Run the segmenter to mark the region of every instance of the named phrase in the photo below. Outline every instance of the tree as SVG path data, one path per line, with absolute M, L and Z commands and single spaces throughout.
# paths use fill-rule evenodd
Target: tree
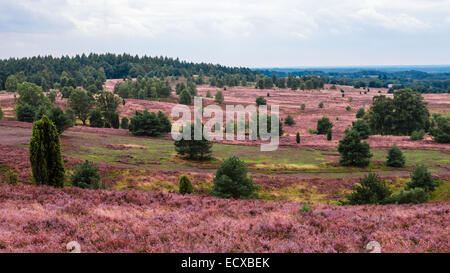
M 31 105 L 27 104 L 19 104 L 15 109 L 17 120 L 25 122 L 33 122 L 34 120 L 35 114 L 35 110 Z
M 9 75 L 11 76 L 8 76 L 5 83 L 5 87 L 8 92 L 16 92 L 17 90 L 18 85 L 18 81 L 16 77 L 13 75 Z
M 83 125 L 86 125 L 86 121 L 88 118 L 94 103 L 92 98 L 87 92 L 77 88 L 77 89 L 73 90 L 69 98 L 69 105 L 70 107 L 74 112 L 78 119 L 82 121 Z
M 34 180 L 39 185 L 50 185 L 56 187 L 63 187 L 65 172 L 61 156 L 60 143 L 59 135 L 54 124 L 44 115 L 41 120 L 34 123 L 29 148 L 30 161 Z
M 267 102 L 265 98 L 261 96 L 260 96 L 256 98 L 256 106 L 265 105 L 267 104 Z
M 346 195 L 348 201 L 343 203 L 352 205 L 375 204 L 381 204 L 392 194 L 385 182 L 377 174 L 373 173 L 369 173 L 369 174 L 360 179 L 360 183 L 353 186 L 351 193 Z
M 42 88 L 38 86 L 35 84 L 27 82 L 23 82 L 23 83 L 18 84 L 17 90 L 19 94 L 19 98 L 17 99 L 18 105 L 27 104 L 35 108 L 35 109 L 40 106 L 50 106 L 51 104 L 50 100 L 49 99 L 43 92 Z
M 288 115 L 285 120 L 285 124 L 289 126 L 291 126 L 295 124 L 295 121 L 292 116 L 288 114 Z
M 352 123 L 353 126 L 352 129 L 357 131 L 360 135 L 362 139 L 367 139 L 370 135 L 370 127 L 368 123 L 365 120 L 359 119 L 353 122 Z
M 373 99 L 373 103 L 369 111 L 369 122 L 372 132 L 382 134 L 411 135 L 412 131 L 424 129 L 425 131 L 429 129 L 429 113 L 426 107 L 426 103 L 420 93 L 414 92 L 410 89 L 395 90 L 393 99 L 387 98 L 383 95 L 375 96 Z
M 414 169 L 411 175 L 411 181 L 407 183 L 407 189 L 421 188 L 425 190 L 427 192 L 432 192 L 438 184 L 432 179 L 431 174 L 428 170 L 426 166 L 422 164 L 418 164 Z
M 296 143 L 299 144 L 300 142 L 300 134 L 298 131 L 296 134 Z
M 414 141 L 421 140 L 424 138 L 425 132 L 422 128 L 421 130 L 417 131 L 413 131 L 411 134 L 410 139 Z
M 346 130 L 345 135 L 343 139 L 339 141 L 338 151 L 341 155 L 340 164 L 344 166 L 351 166 L 364 167 L 369 165 L 372 155 L 370 152 L 370 145 L 365 142 L 361 143 L 361 137 L 357 131 L 353 130 Z
M 179 184 L 179 193 L 184 195 L 185 194 L 191 194 L 193 191 L 194 190 L 192 184 L 187 176 L 188 175 L 183 175 L 180 177 Z
M 323 102 L 320 102 L 318 106 L 319 108 L 323 108 L 324 106 Z
M 171 125 L 166 116 L 162 112 L 158 113 L 158 115 L 153 112 L 149 113 L 146 109 L 142 112 L 136 111 L 136 115 L 130 118 L 129 130 L 132 134 L 138 136 L 159 136 L 163 134 L 171 131 Z
M 433 122 L 435 123 L 435 127 L 431 128 L 431 134 L 434 138 L 435 141 L 441 143 L 450 143 L 450 118 L 448 117 L 444 117 L 438 114 L 434 114 L 433 117 Z
M 327 131 L 327 140 L 330 141 L 332 140 L 332 131 L 330 127 Z
M 330 121 L 328 117 L 325 116 L 321 118 L 323 119 L 318 120 L 317 125 L 317 134 L 326 134 L 328 130 L 329 128 L 330 130 L 333 126 L 333 125 Z
M 211 93 L 208 89 L 206 93 L 206 98 L 212 98 L 212 97 Z
M 241 198 L 239 199 L 257 198 L 257 194 L 253 192 L 258 188 L 255 184 L 254 186 L 252 179 L 247 177 L 248 170 L 246 166 L 244 161 L 242 161 L 236 156 L 232 156 L 225 160 L 217 169 L 214 179 L 214 184 L 212 190 L 212 195 L 217 197 L 224 198 Z
M 203 134 L 201 140 L 194 140 L 194 124 L 188 124 L 182 129 L 185 130 L 189 126 L 191 126 L 191 136 L 190 140 L 186 140 L 183 138 L 179 140 L 175 140 L 174 143 L 176 152 L 180 155 L 187 155 L 189 159 L 197 159 L 202 160 L 211 158 L 212 151 L 212 147 L 213 143 L 205 138 Z M 203 123 L 202 125 L 202 133 L 203 131 Z
M 47 96 L 52 104 L 53 103 L 56 101 L 57 93 L 55 91 L 51 91 L 47 93 Z
M 101 113 L 105 123 L 105 126 L 108 127 L 118 128 L 118 122 L 119 124 L 117 109 L 120 103 L 120 99 L 112 93 L 110 92 L 105 91 L 101 91 L 100 93 L 95 96 L 95 97 L 97 108 Z
M 57 129 L 58 133 L 60 134 L 67 129 L 72 126 L 73 126 L 73 122 L 69 116 L 62 110 L 58 107 L 54 106 L 56 107 L 51 107 L 48 111 L 48 117 L 54 124 Z
M 89 120 L 90 126 L 91 127 L 95 127 L 100 128 L 104 127 L 104 121 L 102 117 L 101 113 L 99 110 L 95 109 L 90 114 Z
M 0 106 L 0 120 L 3 119 L 3 115 L 4 115 L 2 110 Z
M 190 105 L 192 104 L 192 100 L 191 96 L 187 90 L 185 89 L 180 93 L 179 98 L 179 103 L 181 104 Z
M 216 91 L 215 98 L 215 102 L 219 104 L 222 104 L 224 101 L 224 97 L 222 91 L 218 91 L 217 93 Z
M 306 106 L 305 104 L 301 104 L 301 110 L 305 110 Z
M 121 128 L 124 129 L 128 129 L 129 125 L 129 119 L 126 117 L 122 117 L 121 124 Z
M 358 119 L 363 117 L 365 114 L 365 109 L 363 108 L 359 108 L 356 114 L 356 118 Z
M 395 167 L 404 167 L 405 165 L 405 158 L 403 154 L 399 148 L 394 144 L 388 151 L 387 161 L 386 162 L 386 166 Z
M 87 160 L 85 162 L 78 164 L 70 180 L 72 185 L 76 187 L 88 189 L 100 189 L 100 176 L 98 172 L 98 167 L 91 162 Z

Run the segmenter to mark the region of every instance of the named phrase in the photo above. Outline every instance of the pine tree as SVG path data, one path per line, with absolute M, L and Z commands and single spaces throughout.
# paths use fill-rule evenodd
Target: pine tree
M 185 89 L 183 89 L 180 94 L 179 97 L 179 102 L 180 104 L 191 105 L 192 103 L 192 98 L 188 91 Z
M 388 151 L 387 161 L 386 162 L 386 166 L 395 167 L 404 167 L 405 165 L 405 158 L 403 154 L 399 148 L 394 144 Z
M 300 134 L 298 131 L 296 134 L 296 143 L 299 144 L 300 142 Z
M 252 198 L 256 198 L 257 194 L 253 192 L 257 189 L 257 186 L 253 184 L 252 179 L 247 177 L 248 170 L 244 162 L 240 160 L 237 156 L 232 156 L 225 160 L 217 169 L 216 174 L 214 178 L 214 184 L 212 190 L 212 195 L 217 197 L 226 198 L 239 198 L 243 199 Z
M 129 119 L 126 117 L 122 117 L 121 124 L 121 128 L 124 129 L 128 129 L 129 123 Z
M 54 124 L 44 115 L 41 120 L 34 123 L 29 148 L 30 160 L 33 176 L 37 185 L 50 185 L 56 187 L 63 187 L 65 172 L 61 156 L 60 142 L 59 135 Z
M 289 126 L 291 126 L 295 124 L 295 121 L 292 116 L 288 114 L 288 115 L 285 120 L 285 124 Z
M 372 155 L 370 152 L 370 145 L 365 142 L 361 143 L 361 138 L 358 132 L 354 130 L 346 130 L 345 135 L 343 139 L 339 141 L 338 151 L 341 155 L 340 164 L 344 166 L 353 166 L 364 167 L 369 165 Z
M 206 137 L 202 134 L 202 140 L 195 140 L 194 137 L 195 129 L 194 124 L 190 125 L 186 125 L 183 130 L 189 126 L 191 126 L 191 136 L 190 140 L 186 140 L 183 138 L 179 140 L 175 140 L 174 143 L 176 152 L 180 155 L 188 155 L 188 159 L 198 159 L 202 160 L 211 158 L 212 151 L 212 147 L 213 143 L 205 138 Z M 203 123 L 202 125 L 202 133 L 203 131 Z
M 327 140 L 330 141 L 332 140 L 332 131 L 330 127 L 327 131 Z
M 215 95 L 215 102 L 219 104 L 223 103 L 224 99 L 224 97 L 222 91 L 218 91 Z
M 415 167 L 411 175 L 411 182 L 407 182 L 407 189 L 421 188 L 425 190 L 427 192 L 432 192 L 434 189 L 438 184 L 432 179 L 431 174 L 428 170 L 426 166 L 422 164 L 420 164 Z

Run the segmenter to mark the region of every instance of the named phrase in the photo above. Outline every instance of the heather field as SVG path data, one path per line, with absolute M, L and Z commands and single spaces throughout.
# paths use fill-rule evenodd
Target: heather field
M 213 145 L 212 161 L 185 160 L 177 156 L 170 135 L 158 137 L 135 137 L 128 130 L 79 126 L 71 127 L 61 135 L 62 154 L 67 176 L 71 175 L 75 165 L 85 160 L 93 161 L 99 168 L 103 190 L 84 190 L 73 187 L 67 179 L 64 189 L 33 186 L 28 147 L 32 124 L 17 121 L 14 112 L 14 93 L 0 93 L 0 104 L 4 113 L 4 119 L 0 121 L 0 181 L 5 180 L 9 170 L 18 174 L 18 186 L 0 185 L 0 252 L 65 252 L 66 243 L 75 240 L 81 243 L 83 252 L 365 252 L 365 245 L 374 239 L 381 244 L 383 252 L 450 252 L 450 145 L 435 142 L 428 134 L 423 140 L 412 141 L 406 136 L 370 136 L 367 142 L 371 145 L 373 157 L 369 166 L 361 168 L 340 166 L 337 146 L 346 128 L 351 126 L 358 108 L 369 109 L 374 95 L 386 94 L 387 90 L 374 88 L 367 94 L 350 86 L 337 86 L 337 90 L 330 89 L 330 84 L 321 90 L 294 91 L 287 89 L 258 90 L 252 87 L 232 87 L 225 90 L 206 85 L 198 85 L 198 92 L 204 99 L 204 105 L 212 104 L 214 99 L 205 97 L 208 90 L 213 94 L 221 89 L 227 104 L 254 104 L 257 96 L 264 96 L 269 104 L 280 104 L 281 119 L 290 114 L 297 124 L 284 127 L 285 134 L 280 138 L 281 145 L 276 152 L 261 152 L 258 141 L 221 141 Z M 342 206 L 338 204 L 358 181 L 369 172 L 375 172 L 384 179 L 395 194 L 410 181 L 410 173 L 417 164 L 424 164 L 439 184 L 428 203 L 413 205 L 378 205 Z M 246 162 L 250 176 L 257 185 L 258 200 L 233 200 L 210 197 L 216 168 L 233 154 Z M 168 115 L 177 102 L 177 96 L 173 94 L 168 98 L 157 101 L 127 99 L 125 105 L 119 104 L 120 116 L 132 117 L 136 110 L 163 111 Z M 450 100 L 448 94 L 424 94 L 430 112 L 450 115 Z M 385 167 L 387 149 L 394 143 L 401 148 L 406 158 L 406 166 L 401 168 Z M 309 129 L 315 129 L 317 120 L 327 115 L 333 123 L 333 140 L 327 141 L 325 135 L 310 134 Z M 182 174 L 188 174 L 195 191 L 190 195 L 179 195 L 178 182 Z M 106 80 L 105 89 L 111 92 L 118 80 Z M 57 97 L 55 105 L 67 109 L 67 100 Z M 298 131 L 301 135 L 301 144 L 296 143 L 294 134 Z M 303 202 L 313 207 L 310 211 L 302 209 Z M 317 107 L 320 102 L 324 102 L 324 108 Z M 341 87 L 345 92 L 345 97 L 341 97 Z M 307 105 L 303 111 L 300 107 L 301 103 Z
M 382 244 L 382 252 L 450 252 L 449 240 L 450 202 L 436 202 L 418 205 L 352 206 L 313 205 L 313 209 L 307 212 L 299 211 L 299 203 L 232 200 L 174 194 L 153 191 L 149 192 L 135 190 L 123 191 L 86 190 L 73 188 L 57 189 L 49 187 L 19 186 L 1 186 L 0 191 L 0 252 L 64 252 L 66 243 L 73 240 L 80 242 L 83 252 L 268 252 L 366 252 L 365 247 L 369 241 L 375 240 Z

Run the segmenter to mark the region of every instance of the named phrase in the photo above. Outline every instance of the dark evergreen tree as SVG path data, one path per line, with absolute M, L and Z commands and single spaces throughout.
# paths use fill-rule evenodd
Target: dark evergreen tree
M 81 163 L 76 167 L 74 172 L 70 180 L 72 185 L 76 187 L 88 189 L 100 189 L 100 176 L 98 172 L 98 167 L 91 162 L 87 160 L 85 162 Z
M 403 154 L 399 148 L 394 144 L 388 151 L 387 161 L 386 162 L 386 166 L 395 167 L 404 167 L 405 165 L 405 158 Z
M 182 175 L 180 178 L 178 185 L 179 185 L 179 193 L 184 195 L 185 194 L 191 194 L 193 191 L 194 190 L 192 184 L 187 176 L 188 175 Z
M 184 131 L 189 125 L 191 128 L 191 136 L 190 140 L 186 140 L 183 138 L 179 140 L 175 140 L 174 143 L 176 152 L 180 155 L 187 155 L 189 159 L 196 159 L 203 160 L 211 158 L 212 151 L 212 147 L 213 143 L 205 138 L 203 134 L 203 123 L 202 126 L 202 140 L 195 140 L 194 135 L 194 124 L 188 125 L 183 128 Z
M 346 130 L 345 135 L 343 139 L 339 141 L 338 151 L 341 155 L 340 164 L 344 166 L 351 166 L 364 167 L 369 165 L 372 155 L 370 152 L 370 145 L 365 142 L 361 143 L 361 138 L 358 132 L 354 130 Z

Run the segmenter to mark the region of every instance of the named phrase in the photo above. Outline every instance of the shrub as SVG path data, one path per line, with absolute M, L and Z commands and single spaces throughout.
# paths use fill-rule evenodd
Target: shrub
M 320 102 L 318 106 L 319 108 L 323 108 L 324 106 L 323 102 Z
M 358 119 L 363 117 L 365 114 L 365 109 L 363 108 L 359 108 L 356 114 L 356 118 L 358 118 Z
M 405 165 L 405 158 L 403 154 L 399 148 L 394 144 L 388 151 L 387 161 L 386 162 L 386 166 L 395 167 L 404 167 Z
M 265 98 L 261 96 L 260 96 L 256 98 L 256 106 L 265 105 L 267 104 L 267 102 Z
M 216 92 L 215 97 L 215 102 L 219 104 L 223 103 L 224 99 L 223 93 L 221 91 L 217 91 L 219 92 Z
M 353 186 L 351 193 L 346 195 L 348 200 L 344 203 L 352 205 L 373 204 L 381 204 L 392 194 L 385 182 L 377 174 L 373 173 L 369 173 L 369 174 L 360 179 L 360 183 Z
M 370 128 L 369 124 L 366 121 L 359 119 L 352 123 L 352 129 L 357 131 L 360 135 L 361 139 L 367 139 L 370 135 Z
M 358 132 L 354 130 L 346 130 L 345 135 L 343 139 L 339 141 L 338 151 L 341 155 L 340 164 L 344 166 L 353 166 L 364 167 L 369 165 L 372 155 L 370 152 L 370 145 L 365 142 L 361 143 L 361 138 Z
M 346 111 L 350 111 L 351 109 L 351 107 L 350 106 L 346 106 Z
M 35 108 L 28 104 L 21 104 L 17 106 L 15 110 L 17 118 L 18 121 L 29 122 L 33 122 L 35 117 Z
M 305 104 L 301 104 L 301 110 L 305 110 L 306 106 Z
M 317 125 L 317 134 L 326 134 L 328 130 L 329 128 L 330 130 L 333 126 L 333 125 L 330 121 L 328 117 L 325 116 L 321 118 L 323 119 L 318 120 Z
M 193 192 L 193 188 L 192 184 L 189 179 L 186 175 L 182 175 L 180 178 L 179 183 L 179 193 L 184 195 L 185 194 L 190 194 Z
M 327 131 L 327 140 L 330 141 L 332 140 L 332 131 L 330 127 Z
M 430 131 L 433 136 L 435 141 L 441 143 L 450 143 L 450 118 L 448 117 L 444 117 L 440 115 L 434 114 L 433 119 L 434 123 L 436 124 L 436 128 L 432 128 Z
M 352 99 L 354 98 L 350 97 L 348 98 L 348 102 L 352 103 L 351 102 L 354 100 Z
M 73 126 L 73 122 L 71 118 L 62 110 L 58 107 L 51 107 L 48 111 L 48 118 L 53 122 L 56 127 L 59 134 L 60 134 L 67 129 L 72 126 Z
M 284 123 L 289 126 L 291 126 L 295 124 L 295 121 L 292 116 L 288 114 L 288 115 L 285 120 Z
M 3 115 L 4 115 L 2 110 L 0 106 L 0 120 L 3 119 Z
M 108 118 L 105 120 L 110 120 L 111 124 L 110 124 L 112 128 L 117 129 L 120 127 L 119 114 L 118 112 L 107 112 L 108 114 Z
M 237 156 L 232 156 L 224 161 L 217 169 L 216 174 L 214 178 L 214 184 L 212 190 L 212 195 L 217 197 L 226 198 L 239 198 L 243 199 L 252 198 L 256 198 L 257 194 L 253 192 L 259 188 L 253 184 L 252 179 L 247 177 L 248 170 L 244 162 L 240 160 Z
M 429 193 L 427 193 L 424 189 L 420 188 L 413 188 L 415 189 L 403 190 L 402 190 L 398 193 L 392 195 L 388 198 L 386 199 L 385 204 L 406 204 L 411 203 L 415 204 L 424 203 L 428 201 L 430 197 Z
M 425 190 L 427 192 L 432 192 L 438 184 L 432 179 L 431 174 L 428 170 L 426 166 L 422 164 L 418 164 L 414 169 L 411 175 L 411 181 L 407 183 L 407 189 L 421 188 Z
M 122 117 L 121 124 L 121 128 L 124 129 L 128 129 L 129 125 L 129 119 L 126 117 Z
M 198 159 L 202 160 L 211 158 L 212 148 L 213 143 L 205 138 L 204 133 L 201 140 L 194 140 L 194 124 L 188 124 L 184 126 L 183 131 L 185 130 L 190 126 L 191 132 L 191 136 L 190 140 L 186 140 L 183 138 L 179 140 L 175 140 L 174 143 L 176 152 L 180 155 L 188 155 L 188 159 Z M 203 130 L 203 123 L 202 125 L 202 132 Z
M 307 203 L 308 202 L 303 202 L 302 207 L 299 211 L 301 213 L 305 213 L 310 211 L 314 209 L 313 208 L 312 206 L 308 206 Z
M 100 189 L 100 176 L 98 173 L 98 167 L 93 164 L 87 160 L 85 162 L 81 163 L 76 167 L 74 172 L 70 180 L 72 185 L 76 187 L 90 189 Z
M 309 128 L 308 131 L 310 134 L 317 134 L 317 131 L 311 128 Z
M 10 169 L 6 172 L 6 176 L 5 180 L 6 184 L 11 185 L 17 185 L 18 183 L 18 176 L 15 172 Z
M 90 127 L 95 127 L 100 128 L 104 127 L 104 121 L 101 113 L 99 110 L 95 110 L 91 112 L 90 115 L 89 119 Z
M 180 104 L 191 105 L 192 103 L 192 98 L 188 91 L 186 89 L 182 89 L 184 90 L 180 93 L 179 98 L 179 102 Z
M 208 89 L 206 93 L 206 98 L 212 98 L 212 97 L 211 93 Z
M 34 123 L 29 146 L 30 164 L 31 162 L 32 174 L 37 185 L 50 185 L 56 187 L 63 187 L 65 172 L 61 156 L 60 143 L 59 135 L 53 122 L 48 119 L 46 115 L 44 115 L 41 120 Z
M 300 134 L 298 131 L 296 134 L 296 143 L 299 144 L 300 142 Z
M 410 139 L 414 141 L 418 140 L 422 140 L 424 138 L 425 132 L 422 128 L 421 130 L 416 131 L 418 130 L 413 131 L 410 137 Z
M 130 118 L 129 129 L 133 135 L 140 136 L 159 136 L 165 133 L 170 132 L 171 128 L 171 124 L 167 117 L 160 111 L 157 116 L 154 112 L 149 113 L 146 109 L 142 112 L 136 111 L 136 115 Z

